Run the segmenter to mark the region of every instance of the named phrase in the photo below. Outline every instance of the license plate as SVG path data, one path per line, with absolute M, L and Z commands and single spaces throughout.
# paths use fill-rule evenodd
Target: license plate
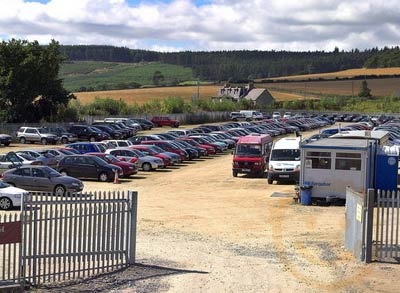
M 289 178 L 289 175 L 279 175 L 280 178 Z
M 252 170 L 250 169 L 242 169 L 242 172 L 250 172 Z

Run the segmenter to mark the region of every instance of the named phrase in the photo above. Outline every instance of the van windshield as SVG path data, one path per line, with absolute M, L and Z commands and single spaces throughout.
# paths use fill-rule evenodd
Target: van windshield
M 275 149 L 277 150 L 272 150 L 270 160 L 273 161 L 299 161 L 300 159 L 300 150 L 298 149 Z
M 255 144 L 238 144 L 236 148 L 236 150 L 235 155 L 244 156 L 255 157 L 259 157 L 261 154 L 261 145 Z

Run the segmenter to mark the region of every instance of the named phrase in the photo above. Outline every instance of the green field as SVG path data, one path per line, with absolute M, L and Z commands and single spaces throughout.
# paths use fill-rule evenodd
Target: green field
M 60 78 L 64 80 L 64 85 L 67 90 L 74 92 L 78 91 L 97 90 L 108 90 L 134 88 L 147 85 L 152 85 L 154 72 L 160 71 L 164 78 L 159 85 L 176 85 L 182 82 L 195 80 L 191 69 L 180 66 L 167 64 L 162 64 L 157 62 L 151 63 L 120 63 L 104 62 L 76 61 L 63 64 L 60 71 Z

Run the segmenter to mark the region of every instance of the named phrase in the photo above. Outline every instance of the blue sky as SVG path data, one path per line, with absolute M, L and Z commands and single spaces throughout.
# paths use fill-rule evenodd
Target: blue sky
M 297 51 L 320 50 L 331 51 L 336 47 L 346 50 L 398 45 L 400 37 L 400 7 L 397 0 L 378 1 L 374 0 L 284 0 L 113 0 L 0 0 L 0 40 L 15 38 L 40 41 L 43 45 L 54 39 L 63 44 L 102 44 L 163 51 L 200 50 L 293 50 Z

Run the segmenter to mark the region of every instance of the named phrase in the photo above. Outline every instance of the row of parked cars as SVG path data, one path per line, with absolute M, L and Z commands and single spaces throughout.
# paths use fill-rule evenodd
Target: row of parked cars
M 269 119 L 250 122 L 232 122 L 215 125 L 204 125 L 190 129 L 173 129 L 167 132 L 136 135 L 132 133 L 127 137 L 122 137 L 83 141 L 68 142 L 60 147 L 49 147 L 41 149 L 25 149 L 0 155 L 0 167 L 3 171 L 3 185 L 8 184 L 10 188 L 21 188 L 22 190 L 51 192 L 58 196 L 71 192 L 80 192 L 84 187 L 82 180 L 93 179 L 103 182 L 112 182 L 116 176 L 127 178 L 132 177 L 140 171 L 149 172 L 162 168 L 167 168 L 185 161 L 211 155 L 224 153 L 228 150 L 234 148 L 240 137 L 253 133 L 266 134 L 276 136 L 325 126 L 333 123 L 333 121 L 322 117 L 306 118 L 273 120 Z M 0 190 L 0 209 L 7 209 L 19 204 L 11 199 L 1 195 Z M 112 125 L 119 122 L 98 121 L 99 125 Z
M 68 128 L 60 127 L 49 128 L 45 127 L 28 127 L 24 126 L 19 128 L 16 133 L 17 141 L 23 144 L 28 143 L 55 144 L 59 143 L 64 144 L 79 141 L 100 141 L 110 139 L 126 139 L 135 135 L 138 131 L 145 130 L 150 130 L 154 127 L 170 126 L 171 127 L 179 127 L 179 121 L 171 119 L 166 116 L 155 116 L 150 120 L 139 118 L 107 118 L 101 121 L 95 121 L 92 125 L 78 124 L 70 125 Z M 3 134 L 5 135 L 0 135 L 0 143 L 6 146 L 10 145 L 12 138 L 10 135 Z

